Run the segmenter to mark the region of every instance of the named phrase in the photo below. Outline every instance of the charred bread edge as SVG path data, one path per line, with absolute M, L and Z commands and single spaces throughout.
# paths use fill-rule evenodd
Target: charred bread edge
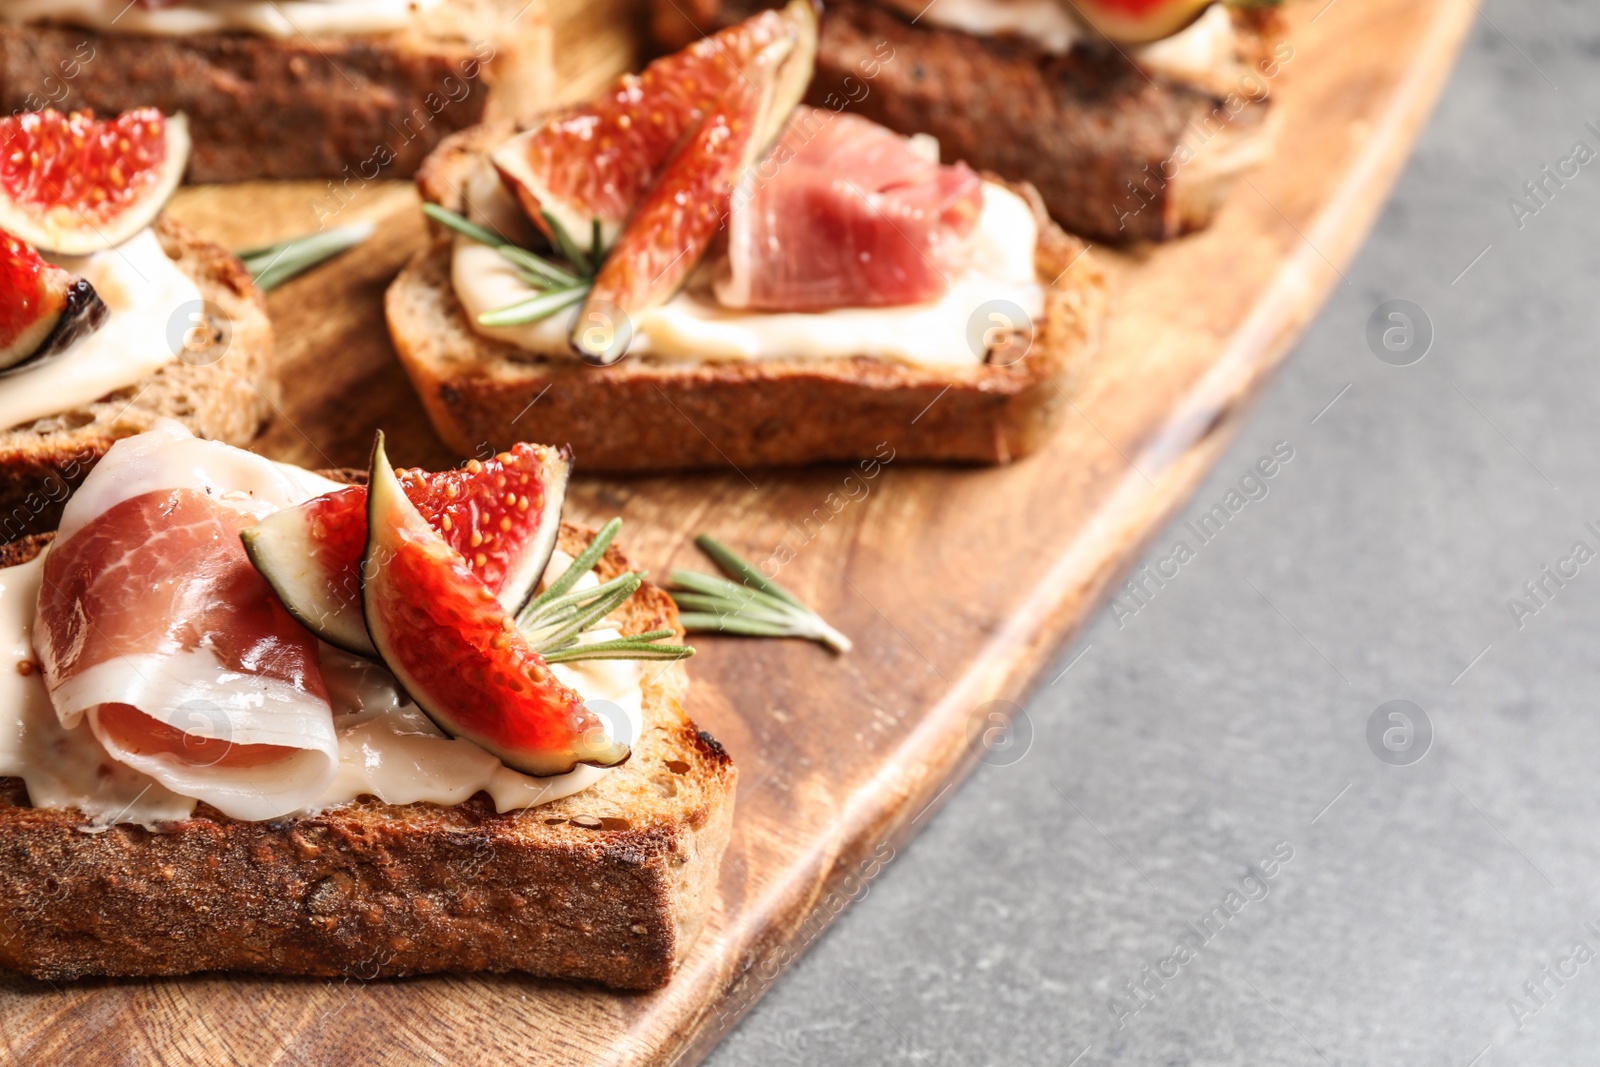
M 630 357 L 600 370 L 570 360 L 531 358 L 513 346 L 477 334 L 466 321 L 449 280 L 449 238 L 441 233 L 403 269 L 385 297 L 391 336 L 435 427 L 447 444 L 466 455 L 483 445 L 506 448 L 518 435 L 570 444 L 586 470 L 623 471 L 782 465 L 872 457 L 979 463 L 1004 463 L 1040 448 L 1057 425 L 1099 346 L 1107 304 L 1105 279 L 1083 245 L 1048 221 L 1032 187 L 1012 185 L 1033 207 L 1040 223 L 1037 259 L 1040 276 L 1054 279 L 1030 354 L 1010 367 L 920 368 L 869 358 L 708 363 Z M 448 138 L 417 175 L 423 197 L 459 211 L 465 172 L 485 147 L 511 134 L 512 124 L 494 124 Z
M 267 823 L 239 822 L 201 804 L 193 818 L 153 833 L 127 825 L 88 835 L 75 812 L 30 808 L 19 779 L 0 779 L 0 966 L 52 981 L 95 975 L 173 975 L 209 970 L 371 978 L 435 972 L 520 971 L 551 978 L 591 980 L 621 989 L 650 989 L 665 984 L 707 920 L 730 831 L 737 773 L 723 747 L 683 715 L 686 672 L 673 662 L 646 673 L 646 729 L 632 759 L 589 790 L 539 808 L 499 815 L 483 794 L 452 808 L 384 805 L 370 798 L 323 813 Z M 629 603 L 624 632 L 679 627 L 675 605 L 663 590 L 647 582 Z M 0 566 L 25 562 L 49 542 L 44 534 L 0 548 Z M 572 555 L 582 550 L 594 531 L 563 522 L 560 545 Z M 606 578 L 633 567 L 613 546 L 596 569 Z
M 0 105 L 8 113 L 51 106 L 63 109 L 90 107 L 105 115 L 145 105 L 188 114 L 194 139 L 189 181 L 228 182 L 252 179 L 336 179 L 347 190 L 377 178 L 408 178 L 441 137 L 487 119 L 527 114 L 549 104 L 553 87 L 552 41 L 545 5 L 519 0 L 488 0 L 497 17 L 491 41 L 428 36 L 415 31 L 283 39 L 229 33 L 168 37 L 107 33 L 61 25 L 0 25 Z M 342 205 L 337 189 L 330 210 Z
M 249 443 L 272 414 L 278 390 L 273 361 L 273 335 L 263 295 L 238 259 L 216 244 L 203 240 L 171 218 L 163 215 L 153 225 L 165 251 L 197 284 L 217 329 L 210 344 L 162 367 L 153 374 L 88 405 L 0 433 L 0 542 L 53 528 L 67 497 L 114 441 L 147 430 L 160 417 L 175 417 L 199 435 L 240 446 Z

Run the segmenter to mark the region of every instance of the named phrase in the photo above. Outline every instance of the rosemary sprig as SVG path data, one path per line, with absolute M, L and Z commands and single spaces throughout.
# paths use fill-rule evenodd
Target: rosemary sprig
M 564 663 L 579 660 L 610 659 L 649 659 L 660 660 L 681 659 L 693 654 L 693 648 L 653 643 L 675 635 L 673 630 L 660 630 L 612 640 L 577 645 L 565 650 L 552 651 L 543 657 L 550 663 Z
M 602 620 L 630 597 L 642 583 L 641 575 L 627 573 L 590 589 L 573 592 L 549 602 L 521 628 L 536 647 L 559 648 Z
M 478 323 L 488 327 L 514 326 L 539 321 L 583 299 L 588 291 L 587 285 L 563 288 L 554 288 L 514 304 L 478 315 Z
M 569 269 L 524 248 L 454 212 L 432 203 L 425 203 L 422 208 L 427 217 L 462 235 L 494 249 L 516 268 L 520 279 L 538 292 L 536 296 L 478 315 L 478 324 L 489 327 L 517 326 L 538 322 L 582 300 L 592 284 L 594 269 L 591 259 L 578 248 L 562 225 L 546 211 L 544 218 L 552 233 L 557 250 L 570 265 Z
M 735 581 L 693 571 L 675 570 L 670 574 L 671 595 L 682 610 L 680 621 L 686 632 L 719 632 L 758 637 L 795 637 L 818 641 L 839 654 L 848 653 L 854 643 L 783 587 L 773 581 L 709 534 L 701 533 L 695 543 L 728 574 L 741 580 Z
M 562 223 L 550 211 L 542 211 L 542 216 L 554 239 L 557 248 L 566 259 L 582 274 L 591 278 L 595 272 L 590 259 L 577 245 Z M 591 249 L 598 257 L 599 248 L 597 243 Z
M 423 210 L 428 217 L 469 238 L 493 248 L 522 271 L 538 275 L 550 283 L 563 286 L 580 284 L 587 277 L 575 274 L 530 251 L 520 248 L 498 234 L 436 204 L 424 203 Z
M 646 575 L 641 572 L 629 572 L 589 588 L 573 591 L 577 583 L 592 570 L 622 525 L 619 518 L 608 522 L 566 570 L 518 614 L 517 624 L 537 652 L 550 664 L 603 659 L 651 660 L 681 660 L 694 654 L 693 647 L 660 643 L 674 636 L 673 630 L 658 630 L 601 641 L 581 642 L 582 635 L 604 627 L 606 619 L 634 594 Z
M 273 245 L 237 253 L 261 290 L 270 290 L 365 241 L 376 231 L 373 223 L 359 223 L 287 240 Z
M 580 578 L 593 568 L 614 539 L 622 524 L 621 518 L 613 518 L 601 527 L 590 543 L 557 580 L 549 584 L 545 591 L 531 601 L 523 610 L 518 619 L 519 625 L 550 602 L 567 594 Z

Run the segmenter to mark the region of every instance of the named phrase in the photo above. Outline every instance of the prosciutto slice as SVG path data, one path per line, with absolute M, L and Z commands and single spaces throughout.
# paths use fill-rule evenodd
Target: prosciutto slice
M 289 616 L 246 557 L 238 533 L 267 514 L 325 491 L 332 483 L 218 443 L 197 440 L 175 422 L 114 445 L 67 504 L 58 535 L 45 560 L 33 637 L 52 704 L 65 729 L 85 722 L 111 757 L 181 795 L 197 798 L 236 819 L 268 820 L 312 806 L 339 769 L 335 732 L 316 639 Z
M 943 166 L 910 140 L 857 115 L 803 107 L 798 109 L 770 157 L 756 168 L 734 196 L 729 222 L 728 273 L 715 290 L 723 306 L 771 311 L 801 311 L 926 303 L 940 298 L 962 265 L 964 249 L 982 210 L 982 182 L 966 164 Z

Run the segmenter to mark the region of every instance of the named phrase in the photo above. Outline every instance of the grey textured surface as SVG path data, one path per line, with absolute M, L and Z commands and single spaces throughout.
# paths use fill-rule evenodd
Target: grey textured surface
M 1518 4 L 1489 0 L 1444 99 L 1369 243 L 1217 469 L 1156 543 L 1152 563 L 1213 505 L 1279 441 L 1295 456 L 1192 562 L 1134 614 L 1106 610 L 1059 659 L 1027 706 L 1033 747 L 1012 766 L 983 766 L 708 1060 L 715 1067 L 797 1064 L 1059 1064 L 1574 1066 L 1600 1057 L 1600 750 L 1600 558 L 1536 603 L 1521 590 L 1584 543 L 1600 552 L 1600 372 L 1594 356 L 1600 290 L 1600 160 L 1583 168 L 1519 229 L 1506 200 L 1583 140 L 1600 148 L 1600 13 L 1591 0 Z M 1391 298 L 1424 307 L 1437 333 L 1427 358 L 1404 368 L 1379 362 L 1365 342 L 1368 316 Z M 1367 743 L 1368 717 L 1389 699 L 1414 700 L 1434 728 L 1431 750 L 1410 767 L 1381 763 Z M 1220 904 L 1228 921 L 1204 944 L 1187 926 Z M 1148 968 L 1177 974 L 1136 1001 L 1125 988 Z M 1270 878 L 1250 880 L 1251 867 L 1278 850 L 1293 854 Z M 1194 958 L 1164 964 L 1186 933 Z M 1514 618 L 1511 597 L 1538 609 Z

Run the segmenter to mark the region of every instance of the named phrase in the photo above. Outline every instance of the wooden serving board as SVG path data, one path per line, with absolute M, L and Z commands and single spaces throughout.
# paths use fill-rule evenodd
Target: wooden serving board
M 795 472 L 738 471 L 645 479 L 579 478 L 568 515 L 593 522 L 622 515 L 626 549 L 658 575 L 674 565 L 710 569 L 690 540 L 708 529 L 756 561 L 794 553 L 779 577 L 858 642 L 844 659 L 807 643 L 701 639 L 692 668 L 691 714 L 729 747 L 742 771 L 735 830 L 710 924 L 670 988 L 650 995 L 625 995 L 518 977 L 444 977 L 374 982 L 217 977 L 54 986 L 0 977 L 0 1055 L 10 1064 L 694 1064 L 919 825 L 976 757 L 970 734 L 988 726 L 986 701 L 1023 701 L 1036 671 L 1083 619 L 1156 526 L 1183 500 L 1229 439 L 1241 411 L 1313 313 L 1361 242 L 1441 87 L 1475 11 L 1472 0 L 1302 0 L 1293 9 L 1292 56 L 1273 87 L 1285 126 L 1276 159 L 1240 186 L 1210 233 L 1135 255 L 1093 251 L 1114 278 L 1116 317 L 1105 358 L 1049 451 L 1005 470 L 937 470 L 890 462 L 869 479 L 842 466 Z M 272 294 L 286 389 L 283 410 L 259 446 L 273 456 L 313 466 L 364 466 L 375 426 L 387 428 L 396 462 L 442 466 L 454 460 L 434 437 L 389 347 L 379 304 L 385 285 L 423 236 L 413 194 L 402 184 L 358 189 L 330 221 L 381 220 L 380 234 L 359 251 Z M 237 248 L 309 230 L 333 193 L 315 185 L 188 190 L 174 210 L 194 227 Z M 557 59 L 574 95 L 583 95 L 632 54 L 630 42 L 579 0 L 560 0 Z

